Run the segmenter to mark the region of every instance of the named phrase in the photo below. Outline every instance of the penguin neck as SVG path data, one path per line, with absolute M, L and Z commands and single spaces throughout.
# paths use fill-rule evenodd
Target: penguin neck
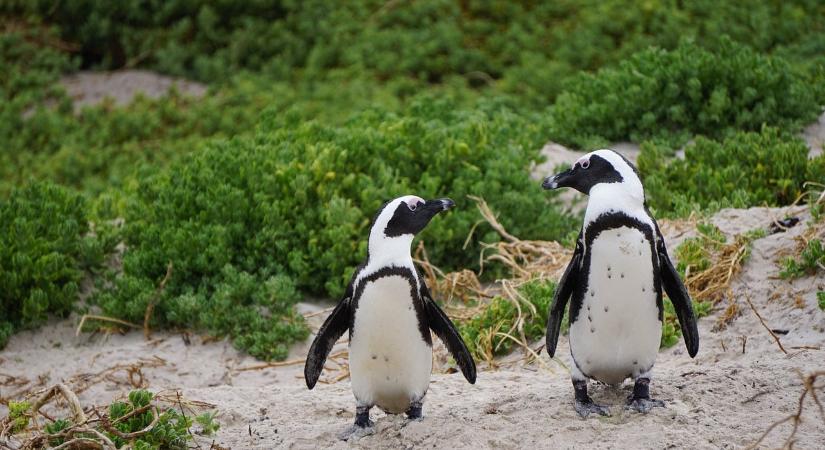
M 397 266 L 406 266 L 413 267 L 412 259 L 410 251 L 414 235 L 410 234 L 405 234 L 393 237 L 387 237 L 383 235 L 370 237 L 368 248 L 368 266 L 374 267 Z
M 620 183 L 608 183 L 598 184 L 590 188 L 588 204 L 586 209 L 584 223 L 586 225 L 594 221 L 603 214 L 613 212 L 622 212 L 630 216 L 638 219 L 645 223 L 651 222 L 645 207 L 645 200 L 644 193 L 639 182 L 635 184 L 631 183 L 624 182 Z

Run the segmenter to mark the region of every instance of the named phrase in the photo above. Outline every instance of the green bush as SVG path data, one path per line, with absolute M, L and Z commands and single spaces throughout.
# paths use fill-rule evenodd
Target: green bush
M 476 315 L 468 320 L 458 324 L 458 330 L 471 353 L 476 359 L 486 360 L 487 356 L 496 356 L 508 354 L 516 342 L 498 333 L 509 333 L 518 340 L 520 337 L 517 331 L 511 331 L 516 325 L 519 311 L 514 302 L 502 297 L 495 297 Z M 549 306 L 551 305 L 556 286 L 555 282 L 544 280 L 534 280 L 520 286 L 518 290 L 526 304 L 521 306 L 524 336 L 528 342 L 538 340 L 545 336 Z M 563 324 L 563 332 L 567 327 L 566 319 Z M 537 314 L 531 313 L 534 308 Z
M 825 291 L 818 291 L 817 293 L 818 305 L 821 310 L 825 311 Z
M 14 329 L 33 326 L 45 321 L 47 314 L 68 315 L 78 295 L 78 286 L 85 270 L 101 265 L 105 251 L 102 241 L 90 235 L 86 202 L 81 196 L 51 183 L 33 183 L 21 189 L 14 190 L 8 200 L 0 200 L 0 349 L 4 346 L 8 337 Z
M 638 163 L 638 167 L 644 179 L 648 204 L 661 215 L 685 215 L 693 211 L 713 212 L 723 207 L 773 206 L 791 204 L 803 191 L 803 185 L 808 175 L 809 167 L 818 163 L 807 159 L 808 150 L 804 142 L 775 128 L 764 127 L 760 132 L 739 132 L 720 142 L 700 137 L 686 147 L 684 159 L 668 159 L 668 147 L 645 142 Z
M 783 268 L 779 275 L 783 278 L 796 278 L 808 275 L 813 275 L 820 271 L 825 264 L 825 243 L 819 239 L 811 239 L 803 249 L 797 258 L 789 257 L 784 260 Z
M 175 163 L 163 173 L 142 178 L 128 207 L 124 234 L 128 248 L 123 260 L 123 274 L 99 300 L 106 313 L 140 321 L 171 261 L 174 272 L 155 305 L 154 325 L 194 327 L 233 337 L 237 345 L 262 358 L 283 358 L 288 343 L 306 336 L 306 328 L 290 308 L 297 299 L 296 287 L 310 294 L 341 295 L 354 267 L 365 257 L 369 220 L 383 201 L 409 192 L 428 197 L 448 194 L 465 206 L 433 221 L 424 234 L 433 261 L 450 268 L 477 263 L 472 250 L 462 250 L 462 243 L 477 220 L 477 211 L 465 200 L 468 193 L 489 198 L 491 207 L 507 218 L 508 229 L 520 236 L 557 238 L 570 226 L 570 219 L 555 212 L 548 197 L 527 174 L 541 141 L 540 129 L 531 116 L 522 116 L 491 102 L 472 112 L 456 111 L 452 102 L 425 98 L 413 103 L 402 116 L 374 110 L 357 116 L 341 127 L 311 122 L 300 123 L 295 116 L 271 111 L 265 114 L 255 136 L 216 143 Z M 474 240 L 495 241 L 499 237 L 490 227 L 479 227 Z M 260 308 L 266 308 L 272 317 L 259 317 Z
M 662 140 L 679 145 L 697 133 L 711 137 L 723 137 L 736 130 L 758 130 L 765 124 L 796 129 L 819 116 L 824 92 L 820 85 L 797 74 L 786 61 L 780 58 L 760 55 L 747 47 L 725 40 L 714 53 L 692 43 L 684 42 L 672 51 L 652 48 L 635 54 L 614 68 L 601 69 L 597 74 L 581 74 L 559 98 L 553 108 L 553 138 L 562 143 L 582 147 L 594 147 L 621 140 L 640 142 L 647 139 Z

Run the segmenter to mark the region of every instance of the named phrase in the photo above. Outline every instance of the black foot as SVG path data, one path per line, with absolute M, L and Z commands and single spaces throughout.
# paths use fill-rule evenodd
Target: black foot
M 633 410 L 643 414 L 647 414 L 652 408 L 657 407 L 663 407 L 666 405 L 662 400 L 646 398 L 629 398 L 625 409 L 629 410 Z
M 602 405 L 597 404 L 590 399 L 584 403 L 578 400 L 575 401 L 575 409 L 579 416 L 583 418 L 587 418 L 591 413 L 595 413 L 604 416 L 610 416 L 609 409 Z
M 358 406 L 356 409 L 356 415 L 354 424 L 356 427 L 365 428 L 372 427 L 374 423 L 370 420 L 369 415 L 370 407 L 364 406 Z
M 358 438 L 372 434 L 374 431 L 373 427 L 374 423 L 369 419 L 369 411 L 371 407 L 363 406 L 358 406 L 356 409 L 356 415 L 354 424 L 343 431 L 338 437 L 342 440 L 346 441 L 352 438 Z
M 422 409 L 422 402 L 418 401 L 416 402 L 412 402 L 409 408 L 406 412 L 407 418 L 411 420 L 419 420 L 423 418 Z
M 634 410 L 641 413 L 646 414 L 654 407 L 664 407 L 665 403 L 661 400 L 651 399 L 649 395 L 649 386 L 650 380 L 647 378 L 640 378 L 635 381 L 633 393 L 628 399 L 625 409 Z
M 591 399 L 587 393 L 587 382 L 583 380 L 574 380 L 573 382 L 575 393 L 575 411 L 583 418 L 587 418 L 592 412 L 603 416 L 610 416 L 609 410 L 607 407 L 597 404 Z

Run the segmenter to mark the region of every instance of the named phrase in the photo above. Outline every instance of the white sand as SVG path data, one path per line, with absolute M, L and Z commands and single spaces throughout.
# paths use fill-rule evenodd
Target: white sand
M 158 98 L 166 95 L 173 86 L 182 94 L 194 97 L 201 97 L 206 93 L 207 89 L 205 85 L 189 80 L 161 75 L 150 71 L 140 70 L 119 70 L 110 72 L 88 71 L 81 71 L 62 78 L 59 82 L 72 100 L 76 112 L 85 106 L 98 104 L 109 98 L 118 106 L 128 105 L 139 93 L 149 98 Z
M 157 333 L 153 341 L 145 341 L 139 331 L 122 336 L 82 335 L 75 339 L 72 320 L 56 322 L 35 332 L 18 333 L 0 354 L 0 373 L 24 378 L 47 385 L 84 373 L 95 373 L 118 364 L 128 364 L 155 357 L 163 358 L 166 364 L 142 369 L 145 383 L 153 391 L 181 388 L 187 398 L 217 404 L 222 427 L 215 438 L 217 443 L 234 448 L 410 448 L 414 447 L 499 448 L 552 447 L 565 448 L 739 448 L 754 442 L 772 423 L 794 412 L 802 389 L 796 370 L 806 373 L 825 368 L 825 312 L 818 310 L 814 292 L 825 287 L 825 280 L 810 277 L 791 282 L 778 279 L 777 256 L 795 246 L 793 238 L 805 230 L 804 222 L 785 233 L 770 235 L 755 242 L 753 254 L 732 287 L 741 313 L 725 330 L 715 331 L 718 312 L 700 321 L 701 346 L 697 358 L 691 361 L 681 343 L 660 352 L 651 387 L 651 396 L 665 400 L 667 407 L 654 409 L 648 416 L 624 411 L 622 405 L 631 388 L 629 381 L 620 389 L 591 384 L 591 396 L 611 407 L 612 417 L 581 420 L 572 409 L 572 387 L 565 369 L 554 362 L 547 362 L 553 373 L 538 365 L 480 372 L 476 385 L 469 385 L 460 374 L 435 374 L 424 406 L 425 420 L 415 423 L 374 410 L 375 434 L 350 442 L 339 441 L 336 436 L 353 422 L 354 404 L 348 380 L 307 390 L 301 375 L 302 365 L 238 372 L 237 368 L 258 363 L 240 354 L 225 342 L 201 344 L 201 337 L 191 337 L 189 346 L 179 334 Z M 725 233 L 738 233 L 764 225 L 788 212 L 808 218 L 804 209 L 722 210 L 713 220 Z M 805 449 L 824 448 L 825 425 L 809 399 L 794 447 Z M 103 404 L 129 390 L 124 370 L 79 394 L 82 404 Z M 790 354 L 784 355 L 744 301 L 748 295 L 772 328 L 789 330 L 780 340 Z M 785 423 L 773 431 L 764 443 L 772 448 L 782 444 L 791 427 Z M 561 337 L 558 353 L 567 364 L 567 340 Z M 306 343 L 293 349 L 293 357 L 306 352 Z M 3 387 L 2 396 L 27 386 Z M 814 346 L 820 349 L 793 349 L 799 346 Z M 323 315 L 311 319 L 317 326 Z

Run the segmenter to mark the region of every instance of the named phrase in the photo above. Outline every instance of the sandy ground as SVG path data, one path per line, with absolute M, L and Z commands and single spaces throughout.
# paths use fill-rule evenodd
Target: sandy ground
M 206 93 L 207 87 L 203 84 L 179 78 L 170 77 L 143 70 L 120 70 L 108 72 L 81 71 L 62 78 L 60 82 L 73 102 L 74 107 L 77 112 L 85 106 L 99 104 L 107 98 L 113 99 L 115 105 L 122 106 L 128 104 L 140 93 L 149 98 L 158 98 L 166 95 L 173 86 L 181 93 L 189 96 L 200 97 Z
M 628 381 L 621 389 L 592 385 L 590 394 L 598 401 L 611 406 L 612 417 L 580 420 L 572 408 L 572 390 L 566 368 L 542 355 L 546 364 L 516 365 L 497 371 L 481 370 L 476 385 L 469 385 L 460 374 L 435 374 L 425 403 L 425 419 L 413 422 L 374 410 L 375 434 L 345 443 L 336 437 L 354 420 L 354 404 L 348 379 L 307 390 L 301 377 L 301 365 L 245 371 L 239 369 L 260 363 L 234 350 L 228 342 L 203 342 L 201 337 L 159 332 L 147 342 L 139 331 L 121 335 L 74 335 L 75 319 L 55 322 L 36 331 L 17 334 L 0 354 L 0 384 L 13 378 L 31 383 L 0 387 L 2 396 L 13 396 L 16 391 L 64 380 L 77 387 L 83 374 L 93 383 L 79 395 L 82 404 L 103 404 L 129 391 L 128 369 L 132 365 L 140 366 L 141 382 L 152 390 L 181 389 L 186 397 L 215 404 L 223 427 L 214 438 L 218 444 L 235 448 L 411 448 L 415 447 L 496 448 L 553 447 L 566 448 L 739 448 L 754 442 L 772 423 L 794 412 L 802 389 L 799 374 L 825 369 L 825 312 L 818 310 L 814 292 L 825 287 L 825 280 L 809 277 L 790 282 L 778 279 L 778 259 L 795 246 L 794 238 L 805 231 L 805 222 L 784 233 L 770 235 L 754 242 L 753 254 L 732 286 L 740 314 L 727 329 L 717 330 L 718 311 L 700 321 L 701 349 L 695 360 L 689 359 L 681 343 L 660 353 L 651 390 L 653 397 L 665 400 L 667 407 L 645 415 L 623 411 L 622 404 L 631 387 Z M 747 210 L 723 210 L 711 220 L 729 235 L 768 225 L 773 217 L 796 214 L 807 220 L 805 208 L 754 208 Z M 795 447 L 805 449 L 824 448 L 825 422 L 816 415 L 814 403 L 807 400 Z M 788 354 L 782 352 L 744 300 L 747 295 L 772 329 L 788 330 L 780 339 Z M 780 446 L 791 431 L 786 423 L 772 432 L 764 443 L 770 447 Z M 565 364 L 569 363 L 567 340 L 562 336 L 558 353 Z M 691 233 L 668 234 L 671 249 Z M 301 358 L 308 348 L 306 343 L 294 347 L 291 357 Z M 327 305 L 304 305 L 302 310 L 309 313 Z M 315 327 L 324 317 L 323 313 L 310 319 Z

